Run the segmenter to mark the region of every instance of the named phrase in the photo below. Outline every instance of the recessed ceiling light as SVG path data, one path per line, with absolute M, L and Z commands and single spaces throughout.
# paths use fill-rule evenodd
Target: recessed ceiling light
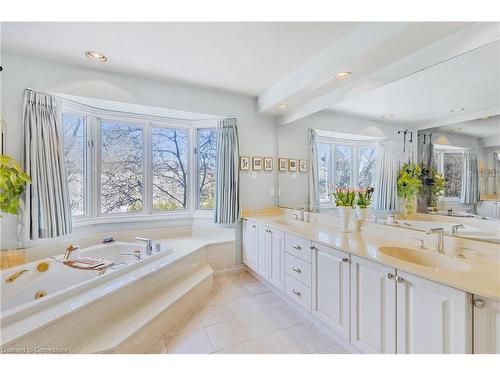
M 393 114 L 385 114 L 382 116 L 381 117 L 385 119 L 392 118 L 396 115 Z
M 288 109 L 288 104 L 284 103 L 282 103 L 278 105 L 278 107 L 280 110 L 284 110 Z
M 487 120 L 493 118 L 493 116 L 489 115 L 491 116 L 486 116 L 479 118 L 482 120 Z
M 351 78 L 352 74 L 351 72 L 341 72 L 335 75 L 335 79 L 339 80 L 343 80 Z
M 457 107 L 459 108 L 455 108 L 450 111 L 452 112 L 460 112 L 465 110 L 465 108 L 461 107 Z
M 452 130 L 452 131 L 457 132 L 461 131 L 463 129 L 461 128 L 455 128 L 453 129 Z
M 100 62 L 107 62 L 107 57 L 101 53 L 94 51 L 86 51 L 85 54 L 85 56 L 91 60 L 97 61 Z

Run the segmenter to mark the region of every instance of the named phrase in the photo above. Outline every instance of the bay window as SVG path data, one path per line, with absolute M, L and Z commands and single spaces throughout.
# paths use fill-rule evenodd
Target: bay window
M 77 220 L 92 220 L 98 218 L 106 218 L 142 215 L 165 215 L 179 213 L 191 213 L 197 210 L 210 210 L 214 207 L 215 187 L 216 121 L 191 121 L 179 119 L 168 119 L 129 113 L 117 113 L 63 102 L 62 126 L 63 132 L 64 153 L 72 216 Z

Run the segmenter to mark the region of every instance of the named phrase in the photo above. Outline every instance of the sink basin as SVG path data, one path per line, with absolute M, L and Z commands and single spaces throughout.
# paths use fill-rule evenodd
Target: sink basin
M 297 220 L 289 219 L 284 219 L 278 218 L 276 219 L 272 219 L 272 222 L 278 225 L 285 225 L 299 226 L 305 223 Z
M 398 247 L 380 247 L 378 250 L 385 255 L 407 262 L 433 268 L 437 268 L 445 270 L 461 272 L 469 270 L 469 265 L 462 261 L 445 255 L 427 252 L 408 248 Z

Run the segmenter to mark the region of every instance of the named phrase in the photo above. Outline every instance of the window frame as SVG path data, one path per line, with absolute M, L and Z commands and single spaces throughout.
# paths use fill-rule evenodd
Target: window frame
M 461 148 L 452 148 L 448 149 L 441 148 L 434 146 L 433 153 L 433 158 L 436 158 L 436 155 L 439 155 L 439 161 L 437 169 L 440 174 L 444 175 L 444 154 L 464 154 L 465 149 Z M 461 194 L 457 197 L 445 196 L 443 191 L 443 196 L 438 197 L 438 201 L 445 202 L 461 202 Z
M 352 151 L 350 187 L 354 187 L 357 188 L 359 183 L 359 148 L 366 146 L 371 146 L 375 147 L 375 153 L 377 153 L 377 140 L 370 141 L 364 140 L 360 141 L 352 140 L 348 140 L 337 138 L 318 137 L 316 142 L 329 145 L 329 158 L 327 191 L 329 199 L 328 202 L 324 201 L 320 202 L 320 206 L 327 208 L 335 207 L 334 199 L 330 195 L 332 191 L 331 188 L 335 182 L 336 177 L 335 162 L 335 146 L 337 145 L 350 146 Z
M 68 101 L 62 99 L 60 113 L 61 123 L 63 114 L 68 114 L 84 118 L 86 127 L 85 138 L 85 156 L 84 160 L 86 173 L 84 198 L 85 202 L 85 210 L 84 215 L 72 216 L 72 222 L 75 227 L 86 225 L 113 222 L 135 221 L 139 218 L 143 220 L 154 220 L 174 218 L 208 218 L 213 216 L 213 209 L 197 209 L 197 202 L 198 188 L 197 184 L 198 164 L 196 149 L 197 149 L 197 135 L 198 129 L 211 128 L 217 128 L 217 119 L 209 120 L 189 120 L 169 118 L 144 114 L 139 114 L 101 109 Z M 101 123 L 106 121 L 130 124 L 141 126 L 143 130 L 143 190 L 143 212 L 101 213 Z M 152 167 L 153 149 L 152 128 L 177 128 L 187 130 L 187 200 L 185 209 L 159 212 L 153 212 L 153 200 Z

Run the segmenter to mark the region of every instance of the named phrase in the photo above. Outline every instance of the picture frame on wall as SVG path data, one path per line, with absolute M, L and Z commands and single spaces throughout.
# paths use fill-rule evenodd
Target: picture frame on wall
M 299 172 L 307 172 L 307 161 L 305 160 L 299 160 L 299 166 L 298 164 Z
M 273 158 L 271 157 L 264 157 L 263 159 L 263 163 L 264 171 L 272 171 L 273 169 Z
M 289 171 L 292 172 L 297 172 L 297 159 L 289 159 Z
M 281 172 L 287 172 L 288 170 L 288 159 L 286 158 L 279 158 L 278 161 L 278 170 Z
M 253 157 L 252 158 L 252 170 L 255 171 L 262 171 L 263 167 L 262 166 L 262 157 L 259 157 L 255 156 Z
M 250 169 L 250 157 L 246 156 L 240 156 L 240 171 L 249 171 Z

